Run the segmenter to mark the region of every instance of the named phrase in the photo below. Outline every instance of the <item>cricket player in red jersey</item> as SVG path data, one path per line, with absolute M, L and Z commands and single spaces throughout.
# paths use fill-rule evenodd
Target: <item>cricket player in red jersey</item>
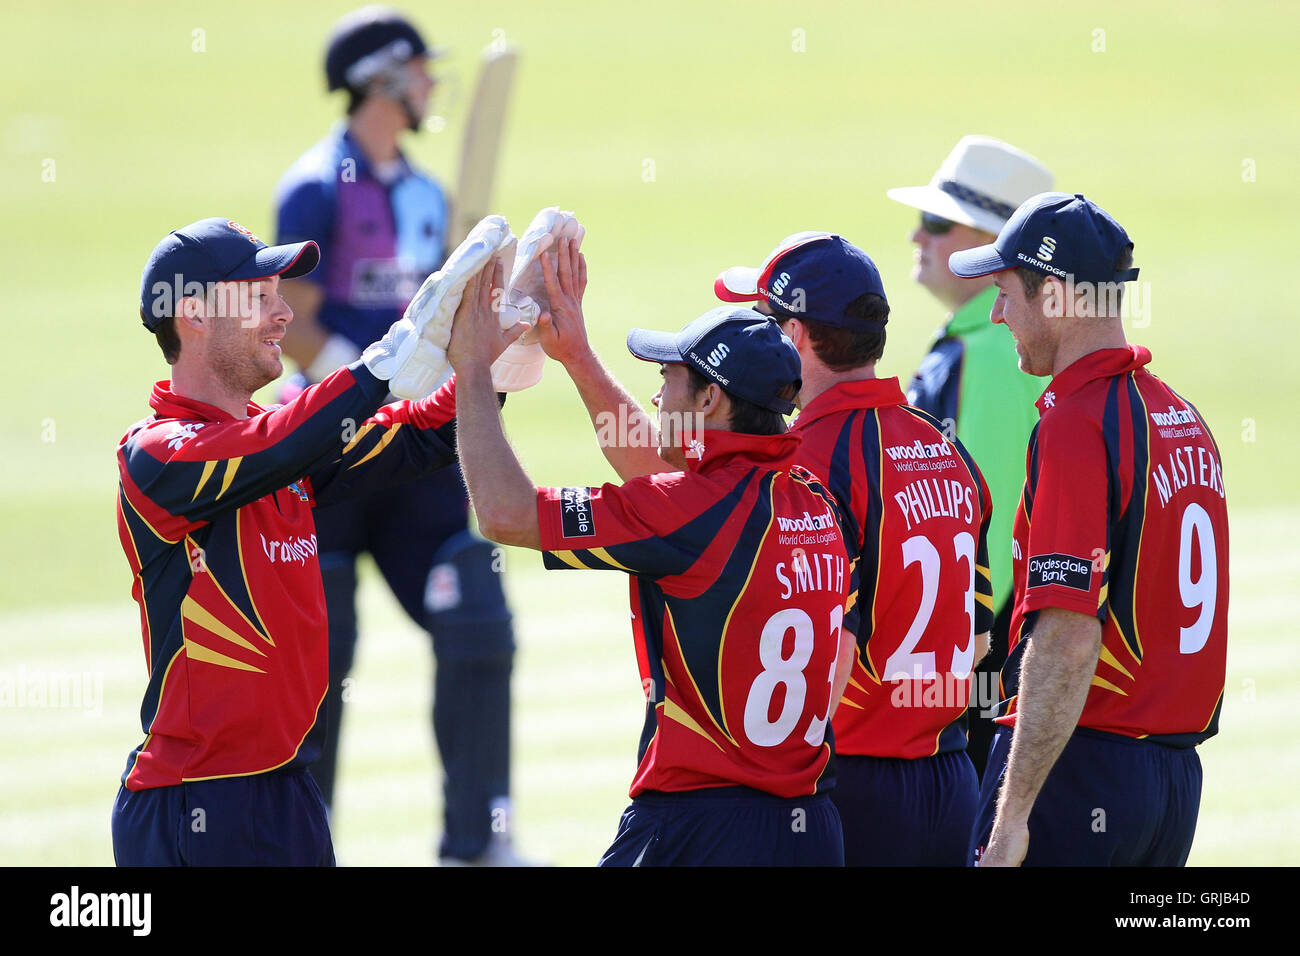
M 840 505 L 855 572 L 845 627 L 858 639 L 852 674 L 835 718 L 836 784 L 832 794 L 844 825 L 846 865 L 958 866 L 965 864 L 978 794 L 978 778 L 967 754 L 966 717 L 974 665 L 985 655 L 994 618 L 986 532 L 992 512 L 988 490 L 976 464 L 958 440 L 946 438 L 934 418 L 907 404 L 896 378 L 876 378 L 875 367 L 883 353 L 889 308 L 877 268 L 863 251 L 838 235 L 806 231 L 785 238 L 759 268 L 729 268 L 716 279 L 715 293 L 726 301 L 757 301 L 759 310 L 772 314 L 799 351 L 803 373 L 794 432 L 803 438 L 797 461 L 822 477 Z
M 993 244 L 952 254 L 949 267 L 963 278 L 993 274 L 999 291 L 989 318 L 1009 326 L 1023 371 L 1053 377 L 1037 403 L 1041 418 L 1028 444 L 1026 481 L 1013 531 L 1014 602 L 1009 657 L 1002 672 L 1005 703 L 984 779 L 972 853 L 981 865 L 1183 866 L 1191 849 L 1203 778 L 1195 746 L 1216 733 L 1225 679 L 1228 600 L 1228 525 L 1221 456 L 1206 422 L 1193 406 L 1147 370 L 1151 352 L 1126 342 L 1119 309 L 1123 282 L 1136 278 L 1129 235 L 1110 215 L 1080 194 L 1043 193 L 1022 203 Z
M 715 309 L 674 334 L 632 330 L 627 342 L 634 356 L 660 364 L 665 383 L 655 398 L 662 428 L 664 460 L 677 470 L 599 487 L 536 488 L 520 466 L 502 430 L 488 367 L 500 333 L 485 273 L 469 285 L 447 352 L 457 373 L 460 461 L 483 535 L 495 541 L 542 550 L 547 568 L 608 569 L 630 574 L 633 623 L 647 696 L 647 712 L 629 806 L 601 865 L 842 865 L 843 849 L 838 814 L 826 794 L 832 746 L 828 725 L 845 678 L 851 644 L 841 626 L 850 568 L 832 500 L 812 475 L 794 464 L 801 439 L 784 428 L 800 376 L 797 352 L 772 321 L 749 309 Z M 562 241 L 563 268 L 548 254 L 548 297 L 551 311 L 576 311 L 586 267 L 570 241 Z
M 460 290 L 509 237 L 503 220 L 482 223 L 421 289 L 404 316 L 354 361 L 283 406 L 263 410 L 251 396 L 282 373 L 280 342 L 293 314 L 278 293 L 281 279 L 309 273 L 320 257 L 313 241 L 269 247 L 234 221 L 208 218 L 172 232 L 157 245 L 142 275 L 141 317 L 172 367 L 171 381 L 153 386 L 154 415 L 131 427 L 119 446 L 118 528 L 134 580 L 149 678 L 140 714 L 146 738 L 130 755 L 111 818 L 115 859 L 119 865 L 333 865 L 326 807 L 306 768 L 320 748 L 312 735 L 328 681 L 326 611 L 312 510 L 317 506 L 444 466 L 454 459 L 455 382 L 423 398 L 383 405 L 388 394 L 424 394 L 446 368 L 445 354 L 430 345 L 440 327 L 444 344 Z

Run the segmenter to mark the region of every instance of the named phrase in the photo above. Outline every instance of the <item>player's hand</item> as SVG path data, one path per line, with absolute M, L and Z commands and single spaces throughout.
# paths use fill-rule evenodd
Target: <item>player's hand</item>
M 549 309 L 540 316 L 535 333 L 547 355 L 563 364 L 567 364 L 588 354 L 590 350 L 582 307 L 582 302 L 587 283 L 587 270 L 585 258 L 578 249 L 580 240 L 562 239 L 542 255 L 542 271 Z
M 1026 856 L 1029 843 L 1029 832 L 1027 824 L 1021 823 L 1017 824 L 1009 823 L 998 817 L 995 821 L 987 848 L 981 856 L 979 862 L 979 867 L 1019 867 Z
M 500 216 L 488 216 L 479 222 L 438 271 L 425 280 L 404 313 L 383 338 L 362 352 L 361 358 L 376 377 L 388 381 L 391 393 L 401 399 L 419 399 L 432 392 L 447 375 L 447 346 L 454 314 L 461 301 L 466 283 L 499 251 L 508 248 L 513 240 L 506 220 Z
M 498 314 L 502 307 L 505 292 L 502 262 L 495 257 L 469 280 L 454 317 L 447 353 L 451 366 L 458 372 L 468 368 L 489 367 L 507 347 L 529 329 L 527 322 L 518 322 L 503 330 Z
M 540 210 L 518 242 L 518 253 L 510 279 L 511 301 L 525 296 L 535 302 L 542 312 L 549 308 L 541 258 L 545 251 L 568 239 L 575 240 L 579 248 L 586 231 L 572 213 L 554 206 Z

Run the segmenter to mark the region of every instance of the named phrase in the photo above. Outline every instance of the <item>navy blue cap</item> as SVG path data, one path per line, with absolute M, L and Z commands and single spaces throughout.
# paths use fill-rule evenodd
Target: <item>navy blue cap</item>
M 410 21 L 394 10 L 375 5 L 362 8 L 345 16 L 335 25 L 328 43 L 325 63 L 329 91 L 345 88 L 361 90 L 374 77 L 385 70 L 418 56 L 430 53 L 422 37 Z
M 145 327 L 153 332 L 162 319 L 173 316 L 176 304 L 186 296 L 202 296 L 209 283 L 263 279 L 275 275 L 293 279 L 311 273 L 321 258 L 316 242 L 310 241 L 270 247 L 237 222 L 219 217 L 201 220 L 174 231 L 156 245 L 143 271 L 140 303 Z
M 1113 283 L 1134 280 L 1140 271 L 1136 268 L 1117 273 L 1115 265 L 1125 247 L 1131 244 L 1128 234 L 1109 214 L 1080 194 L 1048 192 L 1027 199 L 1006 222 L 994 243 L 955 252 L 949 258 L 949 269 L 959 277 L 977 277 L 1023 266 L 1063 279 L 1070 277 L 1074 282 Z
M 864 332 L 875 332 L 884 326 L 888 320 L 868 320 L 847 317 L 846 310 L 850 303 L 864 294 L 873 293 L 886 298 L 879 270 L 865 252 L 839 235 L 809 230 L 786 237 L 759 267 L 733 267 L 721 273 L 715 281 L 714 290 L 718 298 L 728 302 L 767 301 L 775 315 L 814 320 L 831 326 Z
M 792 384 L 798 389 L 801 385 L 801 364 L 797 349 L 781 331 L 773 319 L 749 308 L 724 306 L 710 310 L 677 333 L 632 329 L 627 336 L 627 347 L 634 356 L 643 360 L 669 364 L 687 364 L 718 384 L 725 392 L 786 416 L 794 410 L 794 402 L 779 397 L 780 391 Z

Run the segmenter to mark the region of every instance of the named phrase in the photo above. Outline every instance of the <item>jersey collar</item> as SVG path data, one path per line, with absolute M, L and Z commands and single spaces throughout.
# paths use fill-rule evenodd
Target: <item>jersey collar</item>
M 170 381 L 163 380 L 155 383 L 149 402 L 150 406 L 155 410 L 155 417 L 161 419 L 194 420 L 212 422 L 236 421 L 233 416 L 216 406 L 177 394 L 172 390 Z M 247 409 L 249 417 L 262 413 L 266 410 L 250 400 Z
M 703 475 L 737 464 L 749 466 L 756 465 L 765 470 L 785 470 L 793 464 L 803 437 L 790 431 L 778 435 L 762 436 L 705 428 L 697 444 L 686 449 L 686 470 Z
M 1124 374 L 1147 365 L 1151 360 L 1151 354 L 1146 347 L 1131 344 L 1121 348 L 1103 349 L 1092 352 L 1078 359 L 1053 378 L 1047 388 L 1035 403 L 1041 414 L 1052 408 L 1066 396 L 1078 390 L 1093 380 Z
M 902 405 L 907 403 L 896 377 L 885 379 L 865 379 L 837 383 L 820 394 L 806 407 L 801 411 L 793 426 L 796 430 L 804 428 L 817 419 L 839 411 Z
M 997 287 L 992 285 L 977 294 L 957 309 L 950 318 L 945 329 L 945 335 L 963 335 L 990 324 L 989 316 L 998 292 Z

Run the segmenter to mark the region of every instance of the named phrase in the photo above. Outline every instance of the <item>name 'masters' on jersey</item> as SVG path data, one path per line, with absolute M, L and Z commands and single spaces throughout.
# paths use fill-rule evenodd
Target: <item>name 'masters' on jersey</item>
M 854 566 L 853 589 L 845 625 L 856 635 L 858 650 L 848 687 L 834 718 L 836 748 L 839 753 L 904 758 L 922 757 L 966 748 L 964 717 L 970 694 L 976 634 L 991 630 L 994 620 L 986 536 L 991 510 L 988 492 L 977 466 L 958 441 L 946 439 L 933 417 L 907 405 L 896 378 L 839 383 L 821 394 L 802 410 L 793 429 L 804 438 L 798 460 L 823 478 L 839 503 Z
M 1013 724 L 1019 667 L 1040 610 L 1053 607 L 1096 616 L 1102 623 L 1102 648 L 1078 726 L 1180 746 L 1191 746 L 1216 733 L 1225 679 L 1228 595 L 1228 522 L 1220 454 L 1209 428 L 1196 409 L 1145 368 L 1152 356 L 1146 348 L 1133 346 L 1090 353 L 1057 375 L 1037 403 L 1042 416 L 1028 446 L 1026 483 L 1016 520 L 1013 553 L 1016 604 L 1010 631 L 1011 651 L 1002 675 L 1007 714 L 998 722 Z
M 678 791 L 741 785 L 786 797 L 814 794 L 830 784 L 831 735 L 827 723 L 849 574 L 847 555 L 832 499 L 809 472 L 795 464 L 798 435 L 759 436 L 708 430 L 701 459 L 687 462 L 691 470 L 636 478 L 619 487 L 538 489 L 538 509 L 545 563 L 548 568 L 611 569 L 630 573 L 633 628 L 648 706 L 630 796 L 646 791 Z
M 166 381 L 156 384 L 150 402 L 156 415 L 132 426 L 119 444 L 118 530 L 134 579 L 131 593 L 139 605 L 146 663 L 150 676 L 140 712 L 146 739 L 131 755 L 122 781 L 130 791 L 267 771 L 294 761 L 307 764 L 317 755 L 303 742 L 314 723 L 328 682 L 326 609 L 318 564 L 313 507 L 428 471 L 454 458 L 454 382 L 420 402 L 400 402 L 379 408 L 388 387 L 359 362 L 334 373 L 287 404 L 270 411 L 249 403 L 247 419 L 237 419 L 216 407 L 174 394 Z

